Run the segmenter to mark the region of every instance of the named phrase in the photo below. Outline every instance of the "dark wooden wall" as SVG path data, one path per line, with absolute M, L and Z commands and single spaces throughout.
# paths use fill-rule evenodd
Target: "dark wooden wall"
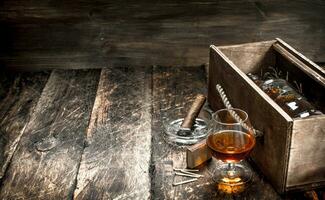
M 222 1 L 218 0 L 188 0 L 184 1 L 166 0 L 146 1 L 116 0 L 3 0 L 0 3 L 0 62 L 1 66 L 20 68 L 90 68 L 109 66 L 139 65 L 181 65 L 190 66 L 203 64 L 208 62 L 208 48 L 210 44 L 222 45 L 273 39 L 278 36 L 315 61 L 325 62 L 325 0 L 299 0 L 295 1 L 285 0 L 247 0 L 243 1 L 227 0 Z

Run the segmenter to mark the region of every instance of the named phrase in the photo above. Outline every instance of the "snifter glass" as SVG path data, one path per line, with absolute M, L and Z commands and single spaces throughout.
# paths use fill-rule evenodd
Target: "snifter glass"
M 241 163 L 249 154 L 255 145 L 255 139 L 252 127 L 246 112 L 240 109 L 234 108 L 230 109 L 223 109 L 219 110 L 213 114 L 209 127 L 209 135 L 207 139 L 207 144 L 213 157 L 224 162 L 216 168 L 213 175 L 213 179 L 220 184 L 233 186 L 242 184 L 247 182 L 251 179 L 252 173 L 249 168 Z

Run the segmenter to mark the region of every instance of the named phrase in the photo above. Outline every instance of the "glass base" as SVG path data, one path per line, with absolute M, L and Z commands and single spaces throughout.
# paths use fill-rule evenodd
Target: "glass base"
M 232 186 L 241 185 L 245 184 L 250 181 L 252 177 L 252 173 L 251 169 L 243 165 L 239 164 L 230 164 L 226 163 L 219 166 L 218 166 L 213 175 L 213 180 L 218 183 L 223 185 L 227 185 Z
M 213 174 L 213 180 L 217 183 L 216 186 L 219 191 L 229 194 L 238 194 L 244 191 L 248 186 L 252 178 L 252 172 L 250 168 L 241 164 L 232 164 L 225 163 L 218 165 Z

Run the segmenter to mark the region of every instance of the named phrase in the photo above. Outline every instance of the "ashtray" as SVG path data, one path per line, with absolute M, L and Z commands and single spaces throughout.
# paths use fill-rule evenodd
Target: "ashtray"
M 196 143 L 207 137 L 208 131 L 208 125 L 211 118 L 212 112 L 211 110 L 205 107 L 201 111 L 198 117 L 199 118 L 196 118 L 194 123 L 191 129 L 186 132 L 186 134 L 182 133 L 181 129 L 181 125 L 184 119 L 185 118 L 181 118 L 173 120 L 165 124 L 165 131 L 168 142 L 170 142 L 175 143 L 181 145 L 191 145 Z

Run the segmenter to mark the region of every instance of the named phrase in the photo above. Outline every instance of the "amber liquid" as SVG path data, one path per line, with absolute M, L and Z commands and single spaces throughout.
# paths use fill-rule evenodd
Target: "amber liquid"
M 254 136 L 251 135 L 241 131 L 233 131 L 227 130 L 225 131 L 220 131 L 210 135 L 207 140 L 207 144 L 210 150 L 211 150 L 212 156 L 219 160 L 221 160 L 225 162 L 237 162 L 243 160 L 250 152 L 254 146 L 255 144 L 255 140 Z

